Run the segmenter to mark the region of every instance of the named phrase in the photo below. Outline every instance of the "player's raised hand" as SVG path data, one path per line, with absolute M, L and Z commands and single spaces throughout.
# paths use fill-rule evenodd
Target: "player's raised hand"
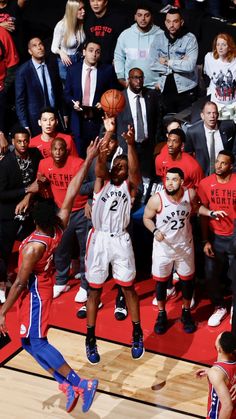
M 128 145 L 134 145 L 135 143 L 135 134 L 134 127 L 132 125 L 128 125 L 128 129 L 127 132 L 122 133 L 122 136 L 126 141 Z
M 87 159 L 89 160 L 93 160 L 99 153 L 100 141 L 99 137 L 96 137 L 94 141 L 91 141 L 87 149 Z
M 116 128 L 116 121 L 114 116 L 109 116 L 106 112 L 105 115 L 103 118 L 103 122 L 106 132 L 109 132 L 114 133 Z

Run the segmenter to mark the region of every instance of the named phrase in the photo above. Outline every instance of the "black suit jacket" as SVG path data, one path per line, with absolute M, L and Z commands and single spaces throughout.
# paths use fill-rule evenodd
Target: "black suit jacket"
M 31 59 L 20 66 L 16 73 L 15 84 L 16 107 L 16 111 L 20 124 L 24 127 L 29 127 L 31 131 L 32 137 L 42 132 L 41 129 L 38 125 L 39 114 L 44 105 L 44 99 L 43 90 L 36 71 Z M 55 100 L 55 108 L 57 111 L 61 121 L 64 113 L 63 102 L 63 90 L 61 81 L 59 75 L 57 63 L 51 58 L 46 60 L 46 63 L 51 81 L 53 93 Z
M 68 68 L 66 81 L 65 85 L 64 94 L 65 101 L 68 106 L 71 110 L 71 129 L 75 137 L 80 137 L 81 133 L 81 119 L 83 115 L 81 113 L 74 110 L 72 100 L 82 102 L 83 97 L 82 84 L 82 71 L 83 61 L 81 61 L 72 66 Z M 92 107 L 95 106 L 100 100 L 103 93 L 108 90 L 117 87 L 117 80 L 115 72 L 113 66 L 109 64 L 98 64 L 97 69 L 97 80 L 94 98 Z M 102 118 L 102 112 L 101 115 Z
M 152 176 L 154 160 L 153 155 L 155 145 L 159 142 L 163 140 L 162 120 L 163 112 L 162 104 L 160 96 L 156 90 L 149 89 L 144 87 L 142 90 L 142 94 L 144 98 L 146 106 L 147 124 L 148 134 L 148 138 L 143 145 L 137 143 L 137 152 L 138 152 L 141 169 L 141 174 L 144 176 L 151 177 Z M 123 132 L 126 132 L 129 124 L 134 125 L 130 106 L 126 89 L 123 92 L 126 100 L 126 104 L 124 110 L 117 117 L 117 137 L 120 145 L 125 152 L 127 152 L 127 145 L 122 135 Z
M 185 151 L 190 153 L 194 153 L 197 160 L 201 166 L 205 174 L 205 176 L 209 176 L 210 163 L 209 152 L 208 154 L 207 144 L 204 126 L 204 121 L 199 121 L 187 129 L 185 147 Z M 219 129 L 224 148 L 224 149 L 233 152 L 236 158 L 236 127 L 233 121 L 229 120 L 225 121 L 219 121 L 218 124 Z
M 0 162 L 0 220 L 6 220 L 13 219 L 15 215 L 15 208 L 18 203 L 24 198 L 25 194 L 25 187 L 28 185 L 24 185 L 21 172 L 18 164 L 16 159 L 15 150 L 7 154 Z M 32 182 L 35 180 L 37 173 L 39 161 L 42 159 L 42 155 L 37 148 L 29 148 L 29 154 L 32 160 L 33 172 Z

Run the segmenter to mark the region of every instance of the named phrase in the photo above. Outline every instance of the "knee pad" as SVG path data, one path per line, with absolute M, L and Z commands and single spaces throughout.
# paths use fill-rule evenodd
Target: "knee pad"
M 156 292 L 157 300 L 160 301 L 166 300 L 167 283 L 167 281 L 163 282 L 161 281 L 157 281 L 156 288 Z
M 180 279 L 181 286 L 182 292 L 182 297 L 187 300 L 191 300 L 193 295 L 194 285 L 194 280 L 182 280 Z

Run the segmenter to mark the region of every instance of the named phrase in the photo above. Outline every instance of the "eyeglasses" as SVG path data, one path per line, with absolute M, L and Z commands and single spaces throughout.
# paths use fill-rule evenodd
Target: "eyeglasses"
M 144 76 L 130 76 L 129 78 L 136 80 L 143 80 L 144 78 Z

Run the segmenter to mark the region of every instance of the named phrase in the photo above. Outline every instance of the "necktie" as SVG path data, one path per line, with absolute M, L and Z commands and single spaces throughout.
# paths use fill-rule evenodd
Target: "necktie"
M 87 68 L 86 78 L 85 79 L 85 83 L 83 99 L 83 105 L 88 106 L 90 106 L 90 95 L 91 79 L 90 75 L 92 70 L 92 68 Z
M 210 169 L 209 174 L 211 174 L 215 172 L 215 139 L 214 137 L 215 131 L 210 131 L 209 134 L 210 138 L 209 149 L 210 165 Z
M 41 64 L 41 68 L 43 84 L 44 100 L 44 105 L 46 106 L 50 106 L 50 102 L 49 97 L 47 84 L 45 74 L 45 64 Z
M 137 142 L 142 142 L 145 140 L 144 125 L 143 119 L 142 110 L 140 102 L 140 97 L 138 94 L 136 97 L 136 107 L 137 125 L 137 132 L 136 134 L 137 138 Z

